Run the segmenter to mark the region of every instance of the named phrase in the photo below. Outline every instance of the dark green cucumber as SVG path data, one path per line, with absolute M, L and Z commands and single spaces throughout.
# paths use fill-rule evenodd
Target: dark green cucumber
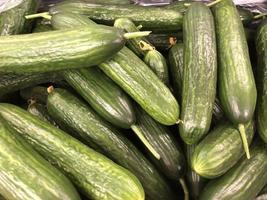
M 49 95 L 47 104 L 50 115 L 60 124 L 78 134 L 85 143 L 106 155 L 115 162 L 131 171 L 140 181 L 144 188 L 147 199 L 164 199 L 169 200 L 174 199 L 173 193 L 164 179 L 157 171 L 155 168 L 127 138 L 116 129 L 106 122 L 91 109 L 90 107 L 73 95 L 65 90 L 61 89 L 54 89 Z M 180 158 L 175 158 L 175 160 Z
M 181 119 L 184 122 L 179 124 L 179 128 L 180 134 L 184 142 L 188 144 L 193 144 L 198 142 L 208 131 L 210 127 L 212 115 L 212 111 L 216 93 L 217 69 L 216 42 L 215 35 L 215 30 L 212 13 L 206 5 L 202 3 L 192 3 L 188 9 L 184 17 L 184 27 L 183 31 L 184 35 L 184 68 L 183 73 L 182 96 Z
M 21 0 L 16 6 L 4 11 L 0 13 L 0 35 L 12 35 L 29 32 L 31 28 L 31 21 L 24 18 L 25 15 L 31 14 L 36 12 L 38 8 L 39 4 L 39 0 Z
M 266 144 L 267 142 L 267 112 L 266 108 L 267 104 L 267 43 L 266 39 L 267 35 L 267 19 L 264 19 L 262 23 L 258 29 L 256 37 L 256 45 L 258 61 L 257 62 L 257 83 L 258 95 L 257 116 L 257 129 L 261 137 Z
M 6 104 L 0 103 L 0 114 L 14 130 L 32 145 L 36 151 L 37 151 L 54 165 L 65 172 L 66 174 L 82 193 L 91 199 L 116 200 L 144 200 L 144 194 L 143 189 L 140 183 L 132 173 L 116 164 L 104 156 L 96 152 L 61 130 L 48 123 L 44 122 L 37 117 L 18 107 L 10 104 Z
M 246 154 L 249 159 L 249 151 L 244 131 L 244 123 L 249 122 L 252 118 L 255 110 L 257 94 L 255 82 L 249 57 L 249 54 L 243 26 L 240 19 L 236 8 L 232 0 L 224 0 L 213 6 L 213 11 L 215 20 L 218 55 L 218 65 L 219 63 L 218 72 L 218 90 L 221 104 L 226 116 L 233 124 L 238 125 Z
M 227 172 L 229 169 L 235 165 L 244 153 L 242 146 L 242 142 L 240 139 L 239 133 L 235 126 L 228 123 L 223 123 L 225 124 L 219 125 L 212 130 L 196 147 L 192 157 L 191 164 L 192 168 L 196 173 L 205 178 L 212 179 L 220 176 Z M 249 145 L 253 138 L 254 134 L 253 125 L 253 121 L 245 125 L 246 131 L 246 135 Z
M 54 7 L 50 8 L 50 13 L 52 14 L 60 12 L 72 12 L 72 13 L 85 15 L 97 22 L 102 24 L 113 25 L 114 21 L 119 18 L 130 18 L 134 23 L 138 25 L 142 25 L 143 29 L 151 31 L 158 30 L 163 30 L 176 31 L 182 28 L 183 17 L 182 13 L 173 10 L 155 7 L 142 7 L 135 5 L 108 5 L 88 3 L 82 1 L 78 1 L 70 1 L 58 3 Z
M 200 200 L 213 200 L 217 199 L 224 200 L 247 200 L 254 199 L 267 182 L 267 161 L 266 163 L 267 157 L 267 147 L 263 144 L 259 144 L 255 143 L 251 149 L 251 158 L 247 160 L 245 156 L 232 168 L 225 174 L 221 177 L 217 179 L 210 181 L 208 185 L 205 188 L 201 195 Z
M 125 45 L 124 33 L 121 30 L 111 27 L 100 25 L 93 28 L 81 27 L 74 29 L 59 30 L 55 31 L 12 36 L 2 36 L 0 39 L 1 52 L 0 50 L 0 72 L 27 73 L 35 72 L 37 73 L 61 70 L 65 69 L 86 67 L 96 65 L 110 58 Z
M 40 103 L 46 104 L 47 100 L 47 89 L 46 87 L 38 86 L 34 86 L 36 87 L 32 87 L 26 88 L 22 90 L 20 90 L 20 95 L 23 99 L 27 101 L 27 100 L 31 99 L 36 101 Z
M 0 117 L 0 146 L 1 150 L 0 155 L 1 159 L 0 160 L 0 193 L 5 199 L 12 200 L 22 200 L 45 199 L 62 200 L 60 199 L 73 200 L 79 200 L 80 198 L 76 190 L 69 180 L 58 170 L 55 168 L 30 147 L 20 136 L 15 134 L 6 124 L 7 123 Z
M 128 40 L 127 43 L 128 47 L 137 55 L 140 57 L 143 57 L 144 62 L 146 63 L 159 78 L 161 80 L 168 86 L 169 82 L 168 67 L 164 56 L 152 46 L 151 45 L 145 37 L 141 37 L 143 38 L 139 38 Z M 127 18 L 120 18 L 115 20 L 114 25 L 115 27 L 120 28 L 126 31 L 127 32 L 134 32 L 139 31 L 138 27 L 133 23 L 133 21 Z M 144 47 L 140 46 L 141 44 L 145 45 Z
M 0 73 L 0 78 L 1 76 L 0 83 L 0 96 L 4 94 L 10 93 L 15 91 L 29 87 L 43 83 L 53 82 L 56 80 L 61 80 L 61 76 L 60 78 L 59 74 L 53 73 L 41 73 L 31 74 L 21 75 L 9 73 L 6 74 Z
M 176 100 L 169 90 L 160 80 L 147 65 L 140 60 L 135 54 L 125 47 L 120 51 L 110 60 L 100 64 L 99 66 L 104 73 L 106 74 L 129 94 L 145 111 L 157 121 L 161 123 L 166 125 L 170 125 L 174 124 L 178 121 L 179 113 L 179 106 Z

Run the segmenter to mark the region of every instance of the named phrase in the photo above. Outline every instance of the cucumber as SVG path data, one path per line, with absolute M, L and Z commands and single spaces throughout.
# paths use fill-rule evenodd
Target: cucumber
M 130 18 L 135 24 L 140 25 L 146 30 L 152 31 L 157 30 L 176 31 L 182 28 L 183 17 L 182 13 L 173 10 L 155 7 L 142 7 L 135 5 L 108 5 L 89 3 L 73 0 L 74 1 L 61 2 L 50 8 L 49 12 L 53 15 L 54 13 L 63 12 L 72 12 L 72 13 L 85 15 L 98 23 L 113 25 L 114 21 L 119 18 Z
M 22 90 L 20 90 L 20 95 L 23 99 L 27 101 L 27 100 L 31 99 L 40 103 L 46 104 L 47 100 L 47 91 L 46 87 L 38 86 L 34 86 L 36 87 L 32 87 L 26 88 Z
M 102 4 L 106 4 L 110 5 L 108 4 L 114 5 L 112 4 L 117 5 L 124 4 L 128 5 L 126 4 L 130 4 L 132 3 L 131 0 L 82 0 L 88 3 L 95 3 Z
M 16 6 L 4 11 L 0 13 L 0 34 L 1 36 L 6 35 L 12 35 L 29 32 L 31 28 L 31 21 L 24 18 L 25 15 L 31 14 L 36 12 L 38 8 L 39 4 L 39 0 L 21 0 Z
M 60 30 L 48 32 L 11 36 L 2 36 L 0 39 L 0 45 L 2 50 L 0 52 L 0 72 L 27 73 L 37 73 L 61 70 L 65 69 L 86 67 L 96 65 L 110 58 L 125 45 L 124 33 L 121 30 L 111 27 L 99 25 L 93 29 L 87 28 L 83 28 Z
M 0 193 L 5 199 L 12 200 L 21 200 L 44 199 L 50 199 L 59 200 L 63 199 L 70 200 L 79 200 L 80 198 L 76 190 L 69 180 L 58 170 L 45 160 L 24 141 L 20 136 L 15 134 L 6 124 L 4 120 L 0 117 L 0 146 L 1 150 L 0 155 L 0 169 L 1 173 L 0 178 Z
M 143 57 L 144 62 L 146 63 L 159 78 L 161 81 L 167 85 L 169 84 L 168 66 L 167 65 L 165 58 L 162 54 L 149 44 L 148 40 L 144 37 L 140 38 L 136 38 L 131 40 L 126 41 L 129 48 L 130 49 L 137 55 L 140 57 Z M 120 18 L 115 20 L 114 25 L 115 27 L 120 28 L 126 31 L 127 32 L 132 32 L 139 31 L 139 30 L 131 20 L 127 18 Z M 141 44 L 146 45 L 142 47 L 141 48 Z
M 200 200 L 212 200 L 216 199 L 225 200 L 238 200 L 245 199 L 247 200 L 254 199 L 267 182 L 267 161 L 266 163 L 267 157 L 267 148 L 262 144 L 255 144 L 251 149 L 251 158 L 247 160 L 245 156 L 232 168 L 225 174 L 221 177 L 217 179 L 210 181 L 203 191 L 201 195 Z
M 37 117 L 32 115 L 26 111 L 14 105 L 1 103 L 0 106 L 0 114 L 14 130 L 32 145 L 42 156 L 65 173 L 83 194 L 90 199 L 113 200 L 144 200 L 144 194 L 142 186 L 135 176 L 127 170 L 114 163 L 103 155 L 96 152 L 61 130 L 48 123 L 44 122 Z
M 89 107 L 83 102 L 67 91 L 62 89 L 54 89 L 49 95 L 47 104 L 50 115 L 60 124 L 78 134 L 83 141 L 91 147 L 101 152 L 111 159 L 115 162 L 131 171 L 140 181 L 143 185 L 146 196 L 149 199 L 174 199 L 173 193 L 164 179 L 157 171 L 153 165 L 145 158 L 133 144 L 116 129 L 106 122 L 100 117 Z
M 215 29 L 212 14 L 208 7 L 205 4 L 196 2 L 191 4 L 184 17 L 184 27 L 183 31 L 184 39 L 184 69 L 183 74 L 182 95 L 181 120 L 184 122 L 179 124 L 180 135 L 184 142 L 188 144 L 193 144 L 198 142 L 209 130 L 211 122 L 213 105 L 215 100 L 217 75 L 217 61 L 216 48 Z
M 51 73 L 45 73 L 29 74 L 25 74 L 21 75 L 9 73 L 0 73 L 1 78 L 0 81 L 0 96 L 9 93 L 22 89 L 32 86 L 37 85 L 43 83 L 53 82 L 56 80 L 61 80 L 61 78 L 58 73 L 53 73 L 49 72 Z
M 267 142 L 267 124 L 266 126 L 267 118 L 267 110 L 265 109 L 267 105 L 267 73 L 266 75 L 267 69 L 267 43 L 266 39 L 267 35 L 267 19 L 264 19 L 257 32 L 256 38 L 257 60 L 257 83 L 258 95 L 257 116 L 257 129 L 262 139 L 266 144 Z
M 216 126 L 196 147 L 192 157 L 191 165 L 193 170 L 198 174 L 203 177 L 210 179 L 212 179 L 220 176 L 227 172 L 229 169 L 235 165 L 244 153 L 242 146 L 242 142 L 238 133 L 238 131 L 233 125 L 228 123 L 224 123 L 224 124 Z M 246 135 L 249 145 L 253 138 L 254 134 L 253 125 L 253 121 L 245 125 L 246 131 Z
M 100 64 L 99 66 L 102 71 L 107 75 L 116 83 L 121 87 L 151 116 L 157 121 L 161 123 L 166 125 L 170 125 L 174 124 L 178 121 L 179 113 L 179 106 L 176 100 L 169 90 L 149 68 L 146 64 L 141 61 L 137 56 L 126 47 L 125 47 L 120 51 L 110 60 Z
M 255 82 L 250 62 L 248 48 L 243 27 L 236 8 L 232 0 L 224 0 L 213 6 L 213 11 L 215 20 L 217 41 L 219 71 L 218 72 L 218 89 L 220 101 L 223 109 L 226 116 L 233 124 L 238 125 L 246 154 L 249 159 L 249 151 L 244 130 L 244 124 L 250 121 L 253 116 L 255 108 L 257 95 Z

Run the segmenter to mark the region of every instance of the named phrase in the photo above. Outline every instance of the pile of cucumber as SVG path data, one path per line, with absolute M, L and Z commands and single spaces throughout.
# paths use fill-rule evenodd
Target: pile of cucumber
M 0 199 L 9 200 L 175 200 L 267 200 L 267 20 L 265 13 L 256 14 L 235 5 L 232 0 L 218 0 L 208 3 L 189 1 L 179 1 L 163 7 L 144 7 L 132 4 L 130 0 L 66 0 L 53 4 L 43 12 L 38 12 L 41 2 L 37 0 L 22 0 L 14 6 L 0 13 Z

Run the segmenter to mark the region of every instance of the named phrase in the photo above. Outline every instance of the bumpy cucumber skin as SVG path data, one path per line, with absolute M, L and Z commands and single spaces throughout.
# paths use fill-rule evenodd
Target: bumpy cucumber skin
M 99 65 L 100 69 L 122 88 L 151 116 L 157 121 L 165 125 L 171 125 L 176 123 L 178 119 L 179 115 L 179 106 L 176 100 L 170 91 L 160 80 L 147 65 L 140 60 L 137 56 L 126 47 L 125 47 L 120 51 L 111 59 Z
M 242 143 L 240 139 L 239 132 L 236 127 L 228 123 L 216 126 L 198 145 L 197 145 L 193 154 L 191 164 L 192 168 L 196 173 L 205 178 L 212 179 L 220 176 L 227 172 L 231 167 L 235 165 L 244 153 Z M 249 145 L 253 138 L 254 134 L 253 125 L 253 121 L 245 125 L 246 130 L 246 134 Z
M 37 11 L 39 4 L 39 0 L 22 0 L 18 5 L 5 11 L 0 13 L 0 34 L 1 36 L 6 35 L 12 35 L 29 32 L 31 27 L 31 22 L 30 20 L 26 20 L 24 16 L 35 13 Z
M 217 199 L 224 200 L 238 200 L 245 199 L 247 200 L 254 199 L 267 182 L 267 161 L 266 163 L 267 157 L 267 148 L 262 144 L 256 143 L 251 149 L 251 157 L 252 158 L 248 159 L 244 156 L 233 168 L 231 168 L 228 172 L 222 176 L 209 182 L 207 186 L 204 189 L 201 195 L 200 200 L 213 200 Z
M 258 95 L 257 116 L 257 129 L 261 137 L 266 144 L 267 142 L 267 109 L 266 111 L 267 103 L 267 39 L 266 41 L 267 35 L 267 19 L 264 19 L 257 32 L 256 39 L 256 47 L 258 56 L 257 71 L 257 83 Z
M 27 73 L 37 73 L 67 69 L 87 67 L 96 65 L 110 58 L 125 45 L 125 41 L 123 35 L 123 31 L 113 27 L 109 27 L 100 25 L 94 27 L 94 29 L 85 27 L 80 27 L 75 29 L 61 30 L 39 33 L 11 36 L 4 36 L 0 38 L 0 45 L 2 49 L 0 52 L 0 72 Z
M 63 199 L 70 200 L 79 200 L 80 198 L 78 193 L 69 180 L 58 170 L 51 165 L 27 144 L 20 136 L 15 134 L 5 123 L 7 123 L 0 117 L 0 145 L 1 149 L 0 156 L 1 157 L 0 162 L 0 192 L 7 200 L 15 200 L 50 199 L 59 200 Z
M 137 121 L 135 126 L 137 126 L 147 140 L 157 152 L 160 156 L 159 160 L 155 159 L 153 155 L 148 153 L 149 157 L 154 163 L 169 179 L 177 181 L 184 175 L 185 171 L 186 164 L 185 159 L 177 141 L 168 128 L 162 125 L 157 122 L 152 118 L 142 109 L 138 106 L 136 107 Z
M 60 12 L 73 12 L 71 13 L 86 15 L 93 20 L 99 23 L 110 25 L 113 25 L 114 21 L 119 18 L 128 18 L 132 20 L 137 25 L 142 25 L 144 30 L 152 31 L 157 30 L 176 31 L 182 28 L 183 17 L 182 13 L 173 10 L 155 7 L 143 7 L 135 5 L 105 5 L 89 3 L 78 1 L 69 1 L 67 2 L 63 2 L 55 5 L 54 7 L 50 8 L 50 13 L 52 14 Z
M 224 111 L 229 120 L 235 124 L 239 124 L 246 123 L 251 120 L 255 109 L 257 95 L 256 88 L 250 61 L 249 56 L 248 48 L 243 27 L 236 8 L 232 1 L 233 0 L 224 0 L 213 6 L 213 11 L 215 20 L 218 51 L 218 65 L 219 63 L 218 72 L 218 86 L 220 101 Z
M 91 199 L 116 200 L 144 200 L 144 192 L 140 183 L 134 175 L 127 170 L 114 163 L 109 159 L 93 150 L 54 126 L 42 121 L 37 117 L 32 115 L 26 111 L 14 105 L 1 103 L 0 106 L 0 114 L 14 130 L 32 145 L 35 150 L 39 152 L 42 156 L 54 165 L 64 171 L 69 178 L 80 190 L 86 196 Z
M 217 61 L 216 48 L 215 29 L 212 14 L 208 7 L 201 3 L 192 3 L 188 9 L 184 17 L 184 65 L 183 78 L 182 95 L 181 120 L 184 122 L 179 124 L 179 128 L 180 134 L 185 143 L 190 144 L 197 143 L 209 130 L 211 122 L 213 105 L 215 100 L 217 75 Z
M 170 188 L 165 180 L 158 172 L 155 168 L 140 152 L 133 144 L 116 129 L 106 122 L 100 117 L 89 107 L 83 102 L 76 97 L 65 90 L 59 89 L 55 89 L 49 95 L 47 104 L 49 112 L 59 124 L 80 135 L 83 141 L 93 148 L 101 152 L 115 162 L 129 170 L 139 179 L 144 188 L 147 199 L 162 199 L 170 200 L 175 198 Z

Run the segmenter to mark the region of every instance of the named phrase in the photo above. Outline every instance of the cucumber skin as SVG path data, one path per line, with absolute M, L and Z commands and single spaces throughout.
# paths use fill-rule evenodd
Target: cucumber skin
M 262 139 L 266 144 L 267 142 L 267 112 L 266 108 L 267 104 L 267 75 L 266 77 L 267 69 L 267 43 L 266 39 L 267 35 L 267 21 L 265 18 L 262 23 L 258 29 L 256 37 L 256 47 L 258 56 L 256 57 L 258 58 L 257 65 L 257 83 L 258 95 L 257 116 L 257 129 Z
M 120 51 L 111 59 L 99 65 L 100 69 L 107 75 L 116 83 L 121 87 L 151 116 L 157 121 L 165 125 L 171 125 L 176 123 L 178 119 L 179 115 L 179 106 L 176 100 L 169 90 L 149 68 L 146 64 L 141 61 L 135 54 L 125 47 Z
M 68 128 L 72 132 L 76 132 L 83 141 L 91 147 L 107 156 L 115 162 L 129 170 L 140 180 L 144 188 L 147 199 L 164 199 L 168 200 L 175 199 L 172 192 L 164 178 L 159 174 L 155 168 L 129 140 L 125 137 L 116 129 L 106 122 L 100 117 L 88 106 L 66 90 L 59 89 L 55 89 L 49 95 L 47 104 L 50 115 L 61 125 Z
M 203 3 L 193 3 L 188 9 L 184 17 L 184 66 L 183 77 L 182 96 L 181 119 L 184 123 L 179 124 L 179 129 L 180 135 L 185 143 L 190 144 L 197 143 L 208 131 L 210 127 L 212 116 L 212 111 L 215 99 L 216 92 L 217 70 L 217 63 L 216 46 L 215 31 L 212 13 Z
M 219 125 L 212 130 L 196 147 L 192 157 L 191 164 L 192 168 L 195 172 L 201 176 L 206 178 L 211 179 L 218 177 L 224 174 L 237 163 L 244 153 L 242 143 L 240 139 L 239 132 L 236 127 L 228 123 L 223 124 Z M 246 136 L 249 144 L 251 143 L 254 135 L 253 122 L 251 122 L 245 125 L 246 131 Z
M 120 87 L 119 87 L 108 77 L 101 71 L 97 68 L 89 68 L 91 69 L 70 70 L 63 72 L 65 80 L 95 109 L 98 113 L 98 114 L 111 123 L 121 128 L 130 128 L 135 122 L 135 115 L 131 100 L 129 98 Z
M 247 159 L 245 156 L 232 168 L 225 174 L 217 179 L 212 180 L 208 184 L 204 189 L 200 198 L 200 200 L 215 200 L 213 199 L 228 200 L 230 199 L 235 200 L 245 199 L 247 200 L 254 199 L 267 182 L 267 161 L 266 163 L 267 157 L 267 148 L 262 144 L 255 144 L 251 149 L 251 158 Z
M 176 31 L 182 28 L 183 17 L 182 13 L 178 12 L 174 10 L 167 9 L 154 7 L 143 7 L 135 5 L 105 5 L 89 3 L 78 1 L 69 1 L 65 2 L 59 3 L 54 6 L 50 8 L 49 12 L 53 15 L 54 13 L 65 12 L 71 12 L 77 14 L 85 15 L 98 23 L 113 25 L 114 21 L 119 18 L 128 18 L 132 20 L 137 25 L 142 25 L 144 30 L 154 31 L 157 30 Z
M 144 193 L 141 184 L 132 173 L 116 164 L 104 156 L 96 152 L 61 130 L 41 120 L 37 117 L 32 115 L 26 111 L 14 105 L 1 103 L 0 106 L 0 114 L 14 130 L 33 146 L 36 151 L 42 155 L 45 159 L 65 172 L 67 176 L 80 190 L 86 196 L 91 199 L 116 200 L 144 200 Z M 102 187 L 98 189 L 98 185 L 102 185 Z
M 0 169 L 1 173 L 0 178 L 0 192 L 6 199 L 11 200 L 51 199 L 58 200 L 64 199 L 69 200 L 79 200 L 80 198 L 78 193 L 70 181 L 58 170 L 51 165 L 35 151 L 18 135 L 17 135 L 6 125 L 4 120 L 0 117 L 0 144 L 1 148 L 0 157 Z M 38 181 L 36 181 L 36 177 L 38 177 Z
M 0 45 L 2 49 L 0 52 L 0 72 L 27 73 L 37 73 L 61 70 L 66 69 L 86 67 L 96 65 L 110 58 L 125 45 L 125 41 L 122 30 L 101 25 L 97 25 L 94 29 L 80 27 L 80 28 L 39 33 L 28 34 L 12 36 L 2 36 L 0 39 Z
M 219 66 L 218 77 L 218 86 L 220 101 L 226 116 L 232 123 L 237 124 L 246 123 L 251 120 L 255 109 L 257 95 L 256 88 L 250 61 L 249 58 L 248 48 L 243 27 L 236 8 L 231 0 L 225 0 L 212 7 L 215 20 L 218 51 L 218 62 Z
M 152 161 L 161 171 L 167 177 L 171 180 L 178 181 L 185 173 L 186 162 L 181 149 L 176 139 L 172 134 L 168 128 L 162 125 L 157 122 L 147 114 L 144 110 L 137 106 L 136 109 L 137 121 L 135 125 L 138 127 L 144 136 L 160 156 L 159 160 L 155 159 L 153 155 L 148 152 L 148 155 Z
M 39 0 L 21 0 L 23 1 L 16 6 L 12 8 L 0 13 L 0 34 L 1 36 L 6 35 L 14 35 L 22 33 L 26 33 L 30 32 L 31 26 L 31 20 L 27 20 L 23 17 L 30 14 L 36 13 L 39 5 Z

